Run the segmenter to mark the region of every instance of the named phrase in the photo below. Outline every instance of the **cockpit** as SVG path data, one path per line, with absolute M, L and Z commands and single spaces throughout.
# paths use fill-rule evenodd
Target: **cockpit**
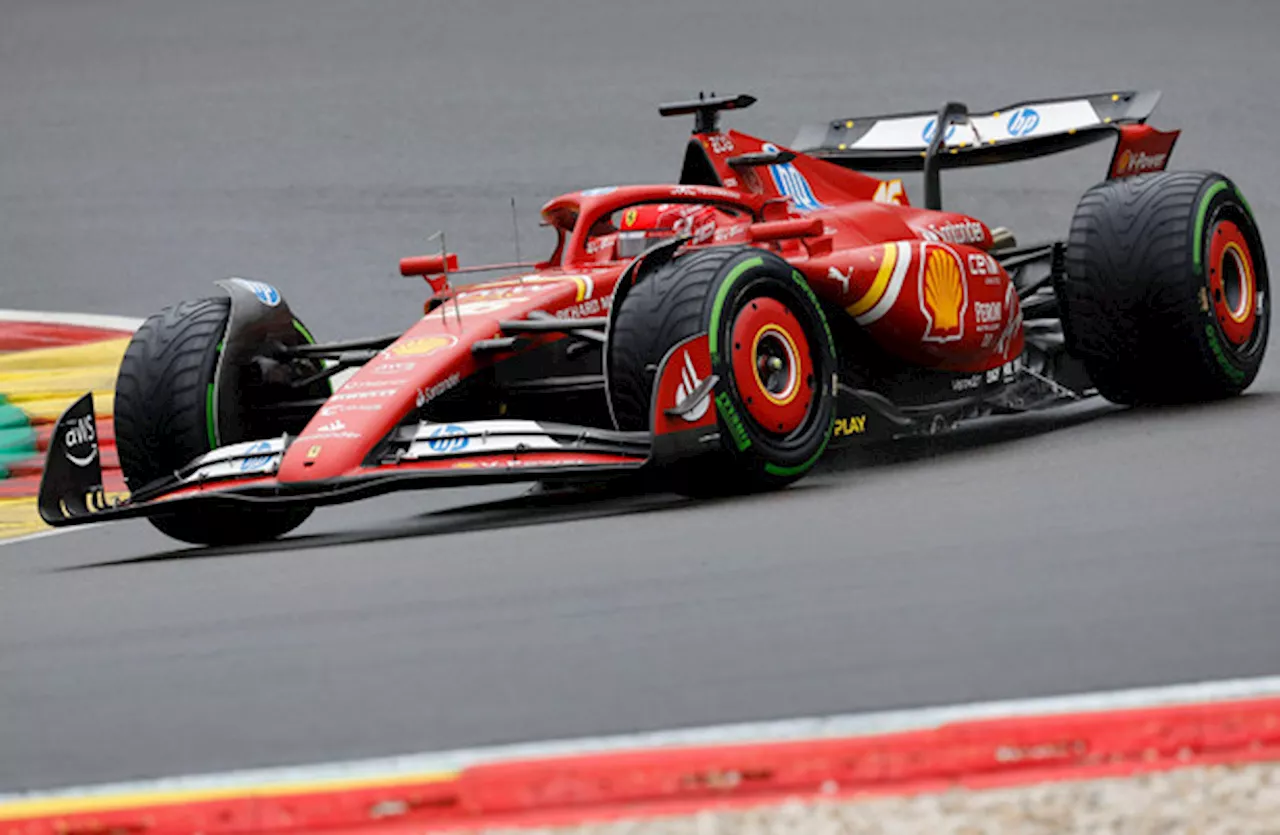
M 575 240 L 580 240 L 581 251 L 571 260 L 599 264 L 633 259 L 661 241 L 677 237 L 687 237 L 692 245 L 746 240 L 747 230 L 754 218 L 747 208 L 714 201 L 674 201 L 668 198 L 664 201 L 654 199 L 626 204 L 598 215 L 580 238 L 574 234 L 579 223 L 579 205 L 564 202 L 550 207 L 543 214 L 545 222 L 559 232 L 559 242 L 551 262 L 559 264 L 565 247 Z

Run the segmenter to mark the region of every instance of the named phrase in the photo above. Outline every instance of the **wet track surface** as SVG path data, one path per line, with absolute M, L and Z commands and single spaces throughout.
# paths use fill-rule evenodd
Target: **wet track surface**
M 0 547 L 0 790 L 400 753 L 490 743 L 1277 673 L 1280 669 L 1280 522 L 1276 514 L 1280 374 L 1272 358 L 1248 398 L 1215 406 L 1133 413 L 1095 404 L 937 442 L 840 456 L 797 487 L 778 495 L 700 505 L 661 495 L 558 504 L 521 499 L 521 486 L 400 496 L 319 512 L 294 538 L 270 547 L 225 551 L 181 550 L 139 521 Z M 329 0 L 255 3 L 5 2 L 0 11 L 0 306 L 144 315 L 161 305 L 210 291 L 213 278 L 235 273 L 276 282 L 322 339 L 405 327 L 423 287 L 395 275 L 395 262 L 443 225 L 466 263 L 512 256 L 509 198 L 518 200 L 524 254 L 548 242 L 535 223 L 541 201 L 577 186 L 674 178 L 689 124 L 657 118 L 655 103 L 710 89 L 760 96 L 732 125 L 788 143 L 803 120 L 933 106 L 951 97 L 982 109 L 1026 98 L 1129 87 L 1165 90 L 1154 124 L 1184 129 L 1174 167 L 1222 169 L 1242 185 L 1274 250 L 1280 250 L 1280 165 L 1272 148 L 1280 7 L 1271 2 L 1064 4 L 902 2 L 864 11 L 842 2 L 653 2 L 617 8 L 570 2 L 345 3 Z M 1104 171 L 1108 151 L 1099 147 L 1017 167 L 944 176 L 944 199 L 1031 239 L 1063 233 L 1077 196 Z

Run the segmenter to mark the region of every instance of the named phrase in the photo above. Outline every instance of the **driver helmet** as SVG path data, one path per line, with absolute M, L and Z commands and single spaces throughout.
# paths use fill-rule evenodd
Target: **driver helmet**
M 619 256 L 625 258 L 636 257 L 658 240 L 679 236 L 689 236 L 693 244 L 704 243 L 713 238 L 720 219 L 724 215 L 712 206 L 695 204 L 650 204 L 628 208 L 623 212 L 619 228 L 618 247 Z

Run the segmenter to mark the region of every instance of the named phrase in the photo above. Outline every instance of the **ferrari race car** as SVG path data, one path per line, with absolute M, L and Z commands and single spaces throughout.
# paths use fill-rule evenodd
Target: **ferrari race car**
M 172 538 L 204 545 L 278 538 L 303 522 L 316 507 L 403 489 L 507 481 L 569 485 L 648 473 L 677 492 L 697 496 L 780 488 L 804 476 L 830 447 L 946 430 L 967 419 L 1041 409 L 1096 395 L 1124 405 L 1204 401 L 1240 394 L 1252 383 L 1263 359 L 1270 321 L 1268 275 L 1260 233 L 1241 191 L 1223 174 L 1165 171 L 1177 135 L 1147 126 L 1158 92 L 1119 92 L 1018 104 L 980 115 L 952 102 L 937 111 L 839 119 L 802 128 L 792 149 L 718 126 L 723 112 L 753 105 L 752 96 L 710 97 L 660 107 L 662 115 L 694 117 L 678 184 L 595 187 L 555 197 L 541 211 L 558 242 L 549 257 L 537 263 L 462 267 L 448 251 L 401 260 L 401 274 L 425 279 L 431 291 L 422 315 L 402 334 L 318 344 L 274 286 L 237 277 L 216 282 L 226 294 L 177 304 L 145 320 L 122 359 L 114 402 L 116 445 L 129 497 L 104 494 L 91 393 L 69 408 L 57 424 L 40 490 L 40 515 L 53 527 L 143 516 Z M 1035 158 L 1108 138 L 1117 140 L 1105 180 L 1083 193 L 1065 240 L 1020 245 L 1011 231 L 941 207 L 941 170 Z M 873 174 L 920 170 L 924 206 L 911 206 L 901 181 Z M 450 277 L 483 270 L 506 273 L 499 279 L 453 287 Z

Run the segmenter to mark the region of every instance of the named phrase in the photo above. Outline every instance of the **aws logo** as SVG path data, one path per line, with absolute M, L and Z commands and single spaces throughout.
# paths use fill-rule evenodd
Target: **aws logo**
M 919 296 L 921 309 L 926 321 L 926 327 L 922 341 L 943 343 L 958 340 L 963 337 L 964 314 L 968 303 L 966 284 L 959 260 L 954 254 L 944 248 L 926 246 L 927 256 L 922 262 L 919 279 Z
M 68 461 L 79 467 L 87 467 L 98 457 L 99 449 L 96 440 L 96 426 L 93 414 L 86 414 L 75 419 L 74 423 L 66 430 L 64 438 L 64 454 Z M 71 450 L 84 445 L 90 445 L 89 449 L 82 455 L 75 455 Z

